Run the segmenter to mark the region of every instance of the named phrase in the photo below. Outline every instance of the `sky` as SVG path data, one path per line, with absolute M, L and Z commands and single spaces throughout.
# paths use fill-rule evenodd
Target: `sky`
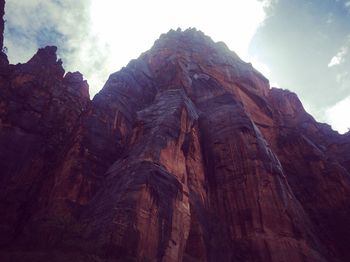
M 110 74 L 117 71 L 131 60 L 138 57 L 141 53 L 150 49 L 156 39 L 171 29 L 195 27 L 211 37 L 215 41 L 223 41 L 245 61 L 250 62 L 270 80 L 271 85 L 296 92 L 307 110 L 319 121 L 331 124 L 334 129 L 344 134 L 350 127 L 350 44 L 350 0 L 190 0 L 150 0 L 146 1 L 138 0 L 121 1 L 117 0 L 7 0 L 6 6 L 5 43 L 11 63 L 25 62 L 31 58 L 38 48 L 48 45 L 58 45 L 58 55 L 63 61 L 66 71 L 80 71 L 89 82 L 91 95 L 96 94 L 103 86 Z

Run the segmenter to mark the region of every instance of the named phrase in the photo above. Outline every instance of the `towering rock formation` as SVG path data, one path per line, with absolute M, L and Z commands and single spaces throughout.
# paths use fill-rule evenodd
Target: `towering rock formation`
M 222 43 L 215 43 L 201 32 L 190 29 L 185 31 L 172 31 L 160 37 L 152 48 L 118 72 L 111 75 L 104 87 L 93 99 L 89 99 L 88 86 L 79 72 L 65 74 L 61 61 L 57 60 L 55 47 L 42 48 L 25 64 L 2 66 L 0 76 L 0 261 L 318 261 L 350 261 L 350 135 L 339 135 L 324 124 L 317 123 L 305 110 L 295 94 L 285 90 L 270 88 L 268 80 L 251 66 L 241 60 Z

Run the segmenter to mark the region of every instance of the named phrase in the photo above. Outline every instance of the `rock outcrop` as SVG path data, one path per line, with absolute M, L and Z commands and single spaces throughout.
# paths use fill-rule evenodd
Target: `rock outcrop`
M 0 230 L 0 261 L 281 261 L 350 261 L 350 134 L 340 135 L 324 124 L 318 123 L 306 112 L 295 94 L 286 90 L 270 88 L 268 80 L 249 64 L 242 61 L 222 43 L 216 43 L 199 31 L 189 29 L 185 31 L 172 31 L 160 37 L 152 48 L 118 72 L 111 75 L 102 90 L 90 101 L 87 83 L 79 72 L 65 74 L 61 61 L 57 59 L 55 46 L 41 49 L 25 64 L 2 66 L 0 76 Z

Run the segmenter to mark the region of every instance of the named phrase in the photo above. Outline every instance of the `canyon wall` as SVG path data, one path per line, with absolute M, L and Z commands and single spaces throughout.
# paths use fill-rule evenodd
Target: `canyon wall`
M 79 72 L 65 72 L 56 54 L 56 47 L 41 48 L 27 63 L 15 65 L 4 63 L 0 65 L 0 246 L 0 261 L 314 261 L 350 261 L 350 134 L 340 135 L 325 124 L 318 123 L 304 109 L 296 94 L 286 90 L 270 88 L 269 81 L 249 64 L 244 62 L 223 43 L 215 43 L 201 32 L 190 29 L 167 32 L 159 38 L 152 48 L 118 72 L 111 75 L 102 90 L 90 101 L 88 84 Z

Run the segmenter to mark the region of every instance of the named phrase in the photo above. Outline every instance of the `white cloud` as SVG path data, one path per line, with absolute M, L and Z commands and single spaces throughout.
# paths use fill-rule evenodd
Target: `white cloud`
M 270 79 L 271 75 L 271 72 L 268 66 L 262 62 L 258 60 L 257 56 L 250 59 L 252 60 L 250 60 L 254 68 L 258 70 L 261 73 L 267 78 Z
M 332 57 L 331 61 L 329 62 L 328 67 L 331 67 L 337 65 L 341 63 L 341 57 L 340 57 L 336 55 L 337 56 Z
M 332 58 L 328 65 L 328 67 L 332 67 L 340 64 L 345 61 L 345 56 L 347 55 L 348 51 L 348 46 L 343 46 L 335 56 L 333 57 Z
M 344 2 L 346 3 L 344 4 L 346 9 L 350 12 L 350 1 L 346 1 L 348 2 Z
M 86 24 L 90 21 L 86 15 L 89 8 L 89 1 L 80 0 L 74 1 L 60 0 L 56 1 L 34 0 L 26 1 L 8 1 L 6 4 L 6 18 L 7 20 L 6 27 L 5 40 L 11 43 L 12 40 L 20 38 L 26 40 L 20 43 L 13 43 L 15 49 L 19 46 L 24 47 L 29 44 L 37 45 L 38 40 L 46 38 L 47 44 L 59 43 L 60 37 L 64 37 L 66 42 L 63 42 L 64 47 L 77 48 L 78 44 L 81 44 L 87 31 Z M 22 62 L 30 57 L 18 57 L 14 49 L 10 54 L 10 58 L 17 59 Z M 58 34 L 50 36 L 54 33 Z
M 332 57 L 328 65 L 328 67 L 332 67 L 334 66 L 339 65 L 344 62 L 345 62 L 345 59 L 349 52 L 350 40 L 350 35 L 349 35 L 345 37 L 345 43 L 340 49 L 336 55 Z M 350 5 L 350 0 L 349 2 L 349 7 Z
M 278 4 L 279 0 L 258 0 L 261 1 L 263 4 L 264 8 L 270 8 L 277 4 Z
M 327 122 L 331 125 L 333 129 L 338 130 L 338 132 L 343 133 L 347 132 L 350 127 L 350 120 L 349 116 L 350 108 L 350 96 L 349 96 L 344 99 L 340 101 L 328 109 L 326 111 L 326 116 Z

